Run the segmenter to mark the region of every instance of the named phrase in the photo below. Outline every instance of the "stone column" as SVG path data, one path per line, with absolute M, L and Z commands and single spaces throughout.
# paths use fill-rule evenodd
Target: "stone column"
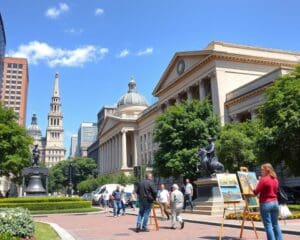
M 187 90 L 187 100 L 192 100 L 193 98 L 191 89 L 190 86 Z
M 205 90 L 201 79 L 199 82 L 199 86 L 198 84 L 199 88 L 199 99 L 202 100 L 205 98 Z
M 127 151 L 126 136 L 126 130 L 122 130 L 122 169 L 125 168 L 127 168 Z
M 138 139 L 137 131 L 134 131 L 133 138 L 133 145 L 134 143 L 133 150 L 133 166 L 137 166 L 137 137 Z

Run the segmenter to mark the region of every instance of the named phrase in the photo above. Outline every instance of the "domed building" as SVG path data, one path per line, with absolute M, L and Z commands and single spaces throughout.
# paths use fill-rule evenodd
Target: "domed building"
M 34 113 L 32 116 L 32 118 L 31 123 L 27 129 L 27 134 L 33 138 L 33 146 L 36 145 L 38 145 L 40 149 L 42 145 L 42 134 L 40 129 L 37 123 L 37 115 Z
M 98 131 L 99 146 L 98 167 L 99 173 L 113 173 L 124 172 L 126 175 L 132 172 L 134 166 L 137 166 L 137 157 L 138 125 L 137 120 L 143 111 L 148 108 L 148 103 L 144 96 L 138 93 L 135 80 L 132 77 L 128 84 L 128 91 L 121 97 L 117 103 L 117 106 L 111 107 L 103 107 L 98 114 L 98 125 L 99 133 Z

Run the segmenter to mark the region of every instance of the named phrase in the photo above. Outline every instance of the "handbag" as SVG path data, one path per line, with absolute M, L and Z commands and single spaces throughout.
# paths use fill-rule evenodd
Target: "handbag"
M 279 213 L 282 219 L 285 219 L 292 215 L 292 214 L 289 209 L 287 205 L 285 204 L 280 204 L 279 207 Z
M 277 199 L 279 204 L 287 204 L 288 202 L 288 197 L 286 193 L 285 192 L 282 187 L 278 187 L 277 194 Z

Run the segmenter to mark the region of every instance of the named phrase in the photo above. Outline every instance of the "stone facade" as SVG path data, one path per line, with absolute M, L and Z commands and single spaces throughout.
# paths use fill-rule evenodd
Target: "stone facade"
M 148 106 L 133 105 L 111 108 L 109 114 L 102 114 L 98 136 L 99 145 L 98 152 L 98 168 L 99 174 L 122 172 L 131 173 L 134 166 L 144 164 L 150 166 L 153 161 L 153 153 L 157 147 L 153 142 L 152 134 L 155 122 L 155 118 L 169 106 L 190 99 L 200 99 L 209 98 L 212 102 L 214 112 L 220 116 L 222 124 L 233 120 L 236 114 L 249 111 L 254 115 L 256 106 L 263 101 L 261 91 L 279 76 L 286 73 L 300 61 L 300 53 L 253 47 L 213 41 L 202 51 L 176 52 L 152 93 L 158 100 L 154 105 Z M 250 103 L 248 97 L 240 97 L 249 94 L 256 97 Z M 258 93 L 259 88 L 260 93 L 255 95 L 254 92 Z M 101 110 L 105 112 L 105 107 Z

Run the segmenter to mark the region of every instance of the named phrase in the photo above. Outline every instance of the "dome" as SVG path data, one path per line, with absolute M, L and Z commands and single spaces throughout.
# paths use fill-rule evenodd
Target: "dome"
M 41 131 L 38 125 L 37 124 L 37 118 L 36 114 L 33 114 L 31 124 L 28 128 L 27 131 L 28 135 L 32 136 L 33 137 L 40 137 L 42 136 Z
M 117 106 L 119 107 L 122 106 L 148 106 L 148 104 L 144 96 L 141 95 L 137 92 L 136 87 L 136 83 L 134 79 L 132 78 L 128 84 L 128 86 L 129 88 L 127 93 L 122 96 L 118 102 Z

